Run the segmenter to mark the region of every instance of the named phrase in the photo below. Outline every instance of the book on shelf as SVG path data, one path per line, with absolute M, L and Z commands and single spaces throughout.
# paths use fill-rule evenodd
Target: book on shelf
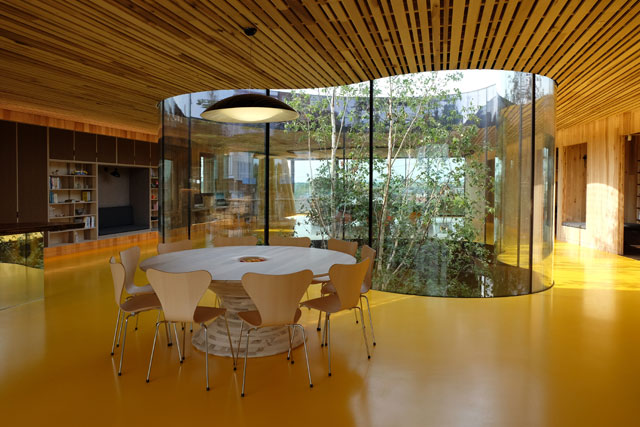
M 82 199 L 82 201 L 86 202 L 91 201 L 90 191 L 82 191 L 81 195 Z
M 53 176 L 49 178 L 50 180 L 50 189 L 61 189 L 61 182 L 60 177 L 53 177 Z
M 84 218 L 84 227 L 87 228 L 94 228 L 95 226 L 95 217 L 93 216 L 89 216 Z

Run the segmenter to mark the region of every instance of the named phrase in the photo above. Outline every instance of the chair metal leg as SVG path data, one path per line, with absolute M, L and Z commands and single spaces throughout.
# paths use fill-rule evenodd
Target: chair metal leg
M 366 335 L 365 327 L 364 322 L 363 310 L 359 307 L 355 306 L 357 307 L 354 308 L 360 311 L 360 315 L 362 326 L 363 335 L 366 349 L 368 358 L 369 360 L 371 357 L 369 351 L 368 345 L 368 341 Z
M 138 330 L 139 316 L 136 316 L 136 321 L 134 330 L 136 331 Z
M 295 334 L 295 327 L 299 327 L 301 330 L 302 335 L 305 354 L 306 363 L 308 374 L 310 388 L 312 388 L 313 384 L 311 379 L 309 362 L 307 349 L 306 342 L 306 337 L 303 325 L 297 324 L 292 326 Z
M 328 321 L 328 313 L 325 313 L 325 328 L 322 336 L 323 338 L 321 345 L 321 347 L 327 345 L 327 332 L 326 332 Z
M 288 326 L 289 338 L 289 350 L 287 358 L 287 360 L 291 360 L 291 364 L 294 364 L 294 361 L 292 357 L 292 346 L 295 336 L 295 328 L 292 324 Z M 293 332 L 290 331 L 293 330 Z
M 234 370 L 235 372 L 236 368 L 236 362 L 237 358 L 234 354 L 232 342 L 226 314 L 225 312 L 224 317 L 225 323 L 230 346 L 230 350 L 231 352 Z M 238 351 L 239 353 L 239 348 Z
M 244 321 L 241 321 L 241 327 L 239 339 L 238 343 L 237 358 L 239 358 L 239 353 L 241 346 L 242 336 L 244 324 Z M 234 370 L 236 370 L 236 368 L 234 365 Z
M 170 330 L 169 326 L 169 322 L 167 322 L 163 312 L 162 311 L 162 315 L 165 326 L 165 331 L 167 338 L 167 344 L 168 346 L 172 346 L 172 342 Z
M 376 346 L 376 343 L 374 331 L 371 312 L 368 297 L 365 295 L 361 295 L 361 298 L 364 298 L 366 302 L 367 306 L 368 314 L 370 322 L 370 325 L 372 333 L 373 346 Z
M 317 327 L 317 331 L 321 331 L 321 325 L 322 313 L 323 312 L 319 311 L 318 322 Z
M 190 327 L 190 332 L 193 333 L 193 322 L 191 322 Z
M 331 369 L 331 357 L 330 336 L 330 328 L 331 330 L 330 321 L 330 314 L 326 312 L 326 318 L 325 331 L 327 340 L 328 356 L 328 376 L 332 376 Z
M 186 322 L 183 322 L 183 327 L 182 332 L 183 330 L 182 339 L 182 349 L 183 355 L 182 360 L 184 361 L 186 357 Z
M 158 320 L 156 323 L 156 329 L 155 331 L 153 343 L 152 350 L 149 363 L 147 376 L 146 381 L 148 383 L 150 379 L 150 373 L 156 344 L 159 328 L 160 323 Z
M 204 322 L 200 325 L 204 328 L 205 340 L 205 368 L 206 386 L 206 390 L 209 391 L 210 390 L 209 383 L 208 357 L 209 353 L 208 352 L 208 332 L 207 327 L 204 323 Z
M 119 347 L 120 345 L 120 341 L 122 329 L 124 321 L 125 314 L 123 311 L 121 314 L 120 324 L 116 341 L 116 347 Z
M 125 318 L 124 331 L 122 344 L 121 355 L 119 365 L 118 377 L 119 376 L 121 376 L 122 370 L 123 361 L 125 349 L 128 321 L 132 314 L 130 314 Z
M 248 350 L 249 344 L 249 335 L 251 330 L 249 329 L 247 330 L 246 339 L 245 355 L 244 359 L 243 378 L 241 397 L 244 397 L 245 393 L 245 383 L 247 367 Z
M 179 341 L 179 339 L 176 327 L 175 322 L 173 322 L 173 326 L 175 335 L 177 348 L 178 350 L 179 362 L 182 363 L 184 359 L 181 352 Z
M 358 324 L 359 320 L 358 322 L 357 312 L 354 311 L 355 321 L 356 324 Z
M 114 333 L 113 341 L 112 345 L 111 354 L 113 357 L 116 344 L 116 337 L 118 334 L 120 321 L 121 315 L 121 308 L 119 308 L 118 311 L 116 319 L 116 323 Z

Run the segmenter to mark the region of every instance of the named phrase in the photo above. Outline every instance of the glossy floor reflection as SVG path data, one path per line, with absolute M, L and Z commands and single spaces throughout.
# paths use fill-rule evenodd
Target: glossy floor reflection
M 373 292 L 372 298 L 377 344 L 368 362 L 359 329 L 350 313 L 335 316 L 333 324 L 333 377 L 326 376 L 326 350 L 319 347 L 319 336 L 315 330 L 316 313 L 304 312 L 303 323 L 307 326 L 314 389 L 308 387 L 302 349 L 295 350 L 296 365 L 287 364 L 284 355 L 250 360 L 245 399 L 240 398 L 241 369 L 233 373 L 230 359 L 210 357 L 211 392 L 203 390 L 203 355 L 189 347 L 184 365 L 179 366 L 175 347 L 160 346 L 155 357 L 151 383 L 144 383 L 153 334 L 154 314 L 143 315 L 137 333 L 130 329 L 123 377 L 116 376 L 116 361 L 109 354 L 116 311 L 107 260 L 119 247 L 77 256 L 60 257 L 47 262 L 46 299 L 0 311 L 0 404 L 4 425 L 62 424 L 67 425 L 177 425 L 198 423 L 234 425 L 417 426 L 538 426 L 637 425 L 638 385 L 640 381 L 640 262 L 566 244 L 556 245 L 556 287 L 536 295 L 482 300 L 417 297 Z M 154 251 L 152 245 L 142 248 L 146 257 Z M 145 277 L 140 273 L 137 279 L 141 284 Z

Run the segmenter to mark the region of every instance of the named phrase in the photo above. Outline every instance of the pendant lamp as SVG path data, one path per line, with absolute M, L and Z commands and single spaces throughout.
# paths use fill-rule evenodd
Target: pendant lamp
M 275 98 L 269 96 L 258 94 L 243 94 L 232 96 L 221 100 L 212 105 L 201 114 L 202 118 L 213 121 L 231 123 L 263 123 L 278 122 L 294 120 L 299 117 L 299 113 L 285 103 Z M 244 31 L 247 36 L 251 37 L 258 31 L 254 28 L 245 28 Z

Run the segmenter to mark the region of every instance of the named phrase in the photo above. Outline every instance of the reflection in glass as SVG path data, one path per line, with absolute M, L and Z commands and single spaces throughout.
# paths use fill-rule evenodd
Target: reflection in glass
M 323 248 L 330 237 L 371 245 L 377 252 L 374 289 L 424 295 L 483 297 L 526 294 L 552 286 L 554 135 L 554 82 L 544 77 L 515 72 L 476 74 L 486 79 L 485 87 L 463 93 L 456 89 L 465 73 L 445 72 L 396 76 L 356 85 L 300 90 L 253 91 L 283 100 L 301 114 L 295 121 L 267 125 L 227 124 L 203 121 L 199 114 L 217 100 L 246 91 L 211 91 L 178 96 L 164 102 L 163 232 L 165 240 L 190 237 L 199 246 L 211 245 L 216 236 L 257 235 L 263 244 L 269 235 L 310 237 L 314 246 Z

